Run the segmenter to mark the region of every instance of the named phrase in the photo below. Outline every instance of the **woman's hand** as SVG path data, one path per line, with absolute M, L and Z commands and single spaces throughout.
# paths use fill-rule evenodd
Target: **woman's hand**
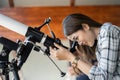
M 73 67 L 68 67 L 68 74 L 70 74 L 70 76 L 76 76 L 77 75 L 74 71 Z
M 58 49 L 50 47 L 50 52 L 51 56 L 52 56 L 57 59 L 60 60 L 62 60 L 73 61 L 75 57 L 70 51 L 55 43 L 54 44 Z

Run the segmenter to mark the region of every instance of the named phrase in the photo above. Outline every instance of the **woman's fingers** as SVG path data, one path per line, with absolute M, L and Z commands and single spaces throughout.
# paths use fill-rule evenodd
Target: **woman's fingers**
M 50 52 L 51 56 L 52 56 L 57 59 L 60 60 L 68 60 L 69 59 L 71 55 L 69 51 L 61 46 L 57 44 L 54 45 L 58 48 L 58 49 L 50 47 Z
M 51 46 L 50 48 L 50 54 L 54 54 L 55 51 L 54 50 Z
M 63 47 L 55 43 L 54 44 L 57 48 L 62 49 Z
M 51 57 L 56 58 L 56 54 L 55 50 L 51 47 L 50 48 L 50 52 L 51 56 L 50 54 Z

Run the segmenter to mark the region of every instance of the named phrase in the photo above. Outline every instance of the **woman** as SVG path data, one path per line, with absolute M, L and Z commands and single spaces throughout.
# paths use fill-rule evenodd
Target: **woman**
M 56 44 L 55 45 L 58 49 L 56 50 L 50 47 L 50 51 L 51 55 L 60 60 L 66 60 L 76 64 L 76 68 L 80 69 L 84 74 L 88 75 L 89 79 L 94 80 L 120 80 L 120 54 L 119 56 L 120 50 L 120 28 L 110 23 L 108 23 L 100 24 L 100 23 L 95 21 L 89 17 L 85 15 L 81 14 L 71 14 L 66 17 L 63 22 L 63 26 L 64 34 L 68 39 L 73 41 L 74 40 L 78 42 L 80 46 L 81 45 L 86 45 L 92 47 L 96 39 L 97 40 L 98 40 L 96 51 L 96 55 L 98 63 L 97 66 L 95 66 L 90 63 L 84 61 L 83 59 L 76 57 L 70 52 L 66 49 Z

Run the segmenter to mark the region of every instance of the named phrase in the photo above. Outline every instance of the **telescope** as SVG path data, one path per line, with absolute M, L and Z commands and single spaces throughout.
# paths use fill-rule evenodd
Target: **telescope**
M 56 43 L 65 48 L 71 50 L 69 51 L 74 52 L 75 50 L 75 43 L 74 41 L 73 47 L 69 48 L 65 46 L 62 44 L 60 39 L 55 36 L 54 32 L 50 30 L 49 24 L 51 20 L 50 18 L 46 19 L 44 23 L 41 26 L 33 28 L 26 25 L 11 18 L 2 14 L 0 14 L 0 25 L 6 28 L 8 28 L 8 29 L 18 33 L 26 37 L 25 41 L 24 39 L 24 44 L 21 45 L 17 51 L 17 54 L 21 56 L 20 61 L 18 64 L 19 69 L 20 69 L 27 59 L 32 49 L 35 48 L 33 49 L 37 51 L 42 50 L 49 58 L 50 53 L 49 48 L 51 46 L 55 48 L 57 48 L 54 45 L 54 43 Z M 47 25 L 48 26 L 51 33 L 53 37 L 50 37 L 39 30 L 45 25 Z M 65 74 L 65 73 L 61 71 L 59 67 L 53 62 L 57 68 L 58 68 L 61 73 L 62 78 Z M 43 44 L 46 48 L 43 50 L 39 44 Z M 37 44 L 39 45 L 36 45 Z

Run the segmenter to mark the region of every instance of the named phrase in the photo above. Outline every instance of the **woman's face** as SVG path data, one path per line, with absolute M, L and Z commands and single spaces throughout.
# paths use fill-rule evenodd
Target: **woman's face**
M 90 30 L 78 30 L 78 31 L 66 37 L 68 38 L 68 39 L 73 41 L 77 41 L 79 45 L 86 45 L 92 47 L 94 44 L 95 38 L 94 33 Z

